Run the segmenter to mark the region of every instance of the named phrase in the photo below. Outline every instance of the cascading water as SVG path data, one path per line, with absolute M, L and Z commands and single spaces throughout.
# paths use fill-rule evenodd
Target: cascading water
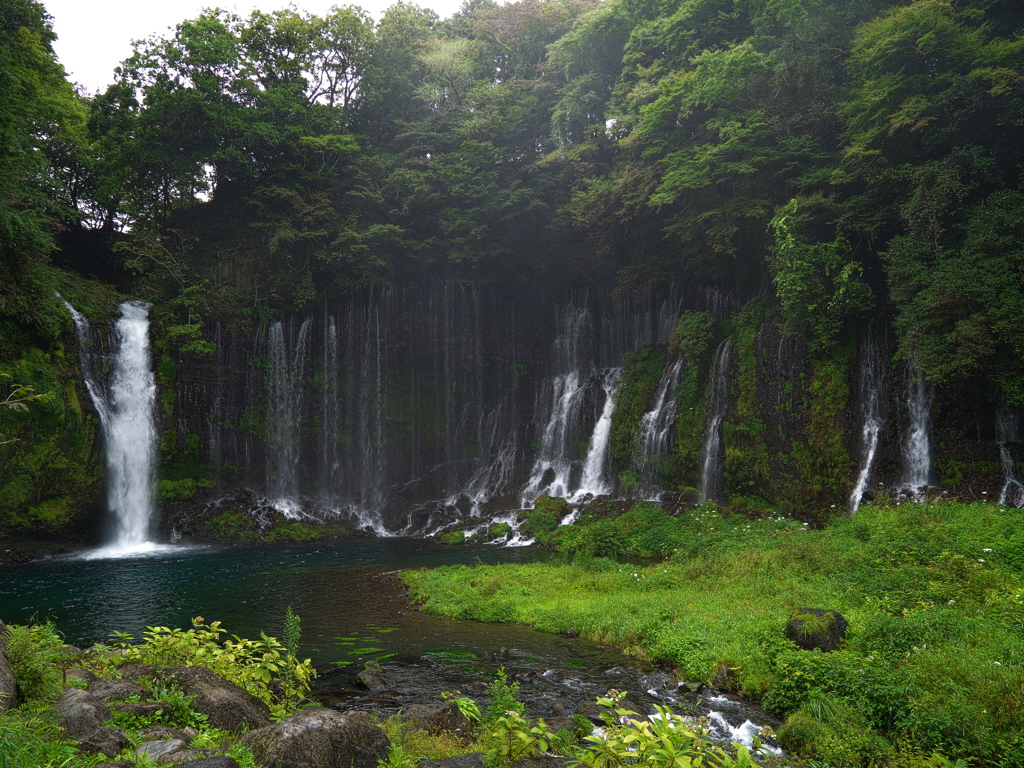
M 95 376 L 88 347 L 91 330 L 87 320 L 70 305 L 65 303 L 73 317 L 81 350 L 82 368 L 90 396 L 99 414 L 105 443 L 107 475 L 107 503 L 115 521 L 115 529 L 110 543 L 90 555 L 94 557 L 117 557 L 153 551 L 159 547 L 151 541 L 155 494 L 157 433 L 154 413 L 156 386 L 152 368 L 148 334 L 148 303 L 126 302 L 120 306 L 122 316 L 114 325 L 117 346 L 112 361 L 110 380 L 106 388 Z
M 636 466 L 638 477 L 638 492 L 644 499 L 655 500 L 662 490 L 658 482 L 658 469 L 668 450 L 670 432 L 676 418 L 676 403 L 675 394 L 683 367 L 683 360 L 679 358 L 665 369 L 656 389 L 653 408 L 643 415 L 639 423 L 636 443 L 640 458 Z
M 997 410 L 996 433 L 1004 474 L 1004 485 L 1000 495 L 999 503 L 1018 508 L 1024 507 L 1024 485 L 1017 472 L 1012 447 L 1023 442 L 1021 434 L 1020 417 L 1019 411 L 1004 403 Z
M 584 460 L 580 484 L 569 500 L 574 503 L 581 502 L 589 496 L 600 496 L 612 492 L 612 484 L 607 475 L 607 462 L 612 418 L 615 407 L 613 392 L 621 373 L 621 368 L 614 368 L 603 372 L 601 385 L 605 398 L 600 415 L 595 424 L 588 446 L 587 456 Z
M 281 321 L 271 323 L 268 334 L 267 407 L 267 440 L 268 444 L 267 463 L 268 489 L 272 505 L 288 516 L 297 515 L 302 506 L 299 500 L 299 474 L 301 443 L 301 419 L 303 403 L 305 371 L 310 321 L 307 317 L 301 324 L 297 332 L 291 342 L 286 337 L 286 328 Z
M 869 327 L 861 343 L 860 395 L 863 427 L 861 439 L 862 453 L 862 464 L 849 500 L 848 509 L 851 514 L 857 511 L 870 481 L 880 437 L 886 418 L 886 394 L 889 377 L 889 366 L 884 354 L 884 350 L 873 327 Z
M 584 307 L 570 305 L 560 322 L 560 331 L 554 342 L 554 356 L 557 372 L 546 389 L 551 403 L 540 443 L 540 451 L 531 471 L 529 479 L 521 495 L 521 506 L 526 509 L 541 495 L 568 497 L 570 493 L 571 474 L 573 467 L 573 445 L 578 419 L 586 393 L 590 372 L 580 370 L 589 363 L 584 360 L 587 343 L 592 336 L 591 313 Z
M 710 381 L 711 393 L 709 410 L 705 424 L 702 446 L 704 458 L 701 471 L 698 490 L 703 501 L 713 501 L 717 494 L 720 483 L 723 465 L 721 424 L 727 412 L 729 403 L 729 373 L 731 349 L 731 341 L 727 338 L 719 345 L 711 372 Z
M 903 449 L 903 480 L 900 490 L 911 495 L 916 502 L 925 501 L 925 488 L 931 484 L 931 468 L 932 462 L 930 432 L 931 408 L 934 397 L 934 389 L 926 382 L 922 376 L 910 369 L 907 381 L 907 402 L 909 421 L 907 436 Z

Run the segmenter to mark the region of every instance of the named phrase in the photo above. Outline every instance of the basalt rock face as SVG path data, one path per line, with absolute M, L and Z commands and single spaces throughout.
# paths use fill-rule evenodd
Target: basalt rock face
M 499 512 L 529 507 L 538 496 L 558 495 L 584 502 L 588 483 L 597 493 L 630 491 L 658 500 L 666 488 L 701 488 L 714 502 L 742 511 L 748 497 L 767 500 L 784 512 L 799 516 L 841 514 L 880 493 L 921 497 L 946 490 L 953 494 L 1024 504 L 1024 484 L 1012 477 L 1024 453 L 1024 419 L 989 382 L 966 382 L 947 389 L 924 386 L 912 365 L 892 362 L 897 349 L 884 315 L 854 331 L 832 357 L 812 358 L 800 338 L 770 320 L 751 322 L 723 297 L 691 290 L 668 290 L 639 302 L 598 291 L 565 292 L 530 284 L 515 288 L 438 282 L 373 289 L 341 297 L 302 316 L 286 317 L 251 331 L 220 325 L 209 336 L 216 352 L 208 357 L 184 355 L 160 369 L 160 388 L 172 391 L 177 451 L 166 455 L 163 476 L 205 478 L 211 489 L 166 503 L 167 526 L 186 533 L 227 512 L 243 511 L 262 529 L 281 517 L 315 517 L 359 530 L 424 535 L 461 521 L 468 534 L 498 520 Z M 621 486 L 624 467 L 593 447 L 607 436 L 607 418 L 615 419 L 614 386 L 627 379 L 630 351 L 652 344 L 664 367 L 638 414 L 632 449 L 643 454 L 629 466 L 637 485 Z M 705 354 L 680 357 L 671 334 L 681 313 L 704 312 L 719 324 Z M 700 451 L 713 445 L 719 460 L 708 463 Z M 717 360 L 722 385 L 711 386 Z M 713 425 L 698 415 L 719 412 Z M 702 477 L 708 465 L 719 475 Z

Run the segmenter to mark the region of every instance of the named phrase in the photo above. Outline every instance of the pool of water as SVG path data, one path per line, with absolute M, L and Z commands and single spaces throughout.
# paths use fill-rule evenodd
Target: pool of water
M 394 576 L 399 570 L 455 563 L 525 562 L 538 556 L 529 548 L 447 547 L 425 539 L 385 538 L 284 546 L 167 548 L 142 556 L 91 560 L 87 554 L 46 559 L 0 570 L 0 619 L 15 624 L 51 619 L 68 642 L 81 646 L 108 639 L 113 631 L 140 636 L 147 626 L 190 627 L 193 616 L 218 621 L 232 634 L 256 638 L 262 630 L 279 638 L 288 605 L 302 620 L 302 653 L 312 658 L 315 664 L 359 667 L 368 659 L 417 659 L 435 652 L 457 651 L 485 658 L 513 648 L 522 655 L 567 658 L 578 664 L 614 663 L 619 654 L 594 644 L 542 633 L 520 625 L 489 625 L 438 617 L 419 612 L 407 602 L 404 585 Z

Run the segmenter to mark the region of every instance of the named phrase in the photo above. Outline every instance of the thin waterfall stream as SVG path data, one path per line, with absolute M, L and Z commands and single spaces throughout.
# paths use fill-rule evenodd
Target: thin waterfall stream
M 925 501 L 925 488 L 931 484 L 932 474 L 931 435 L 931 408 L 934 397 L 934 388 L 928 384 L 920 373 L 910 368 L 907 383 L 907 404 L 909 419 L 909 427 L 903 449 L 903 480 L 900 490 L 912 496 L 915 501 Z
M 723 465 L 721 425 L 728 409 L 729 401 L 729 368 L 731 348 L 731 341 L 727 338 L 719 345 L 710 377 L 711 401 L 703 436 L 702 447 L 704 456 L 698 489 L 702 501 L 713 501 L 717 493 L 721 478 Z
M 873 328 L 869 329 L 861 344 L 860 398 L 863 424 L 861 437 L 862 455 L 862 464 L 848 502 L 848 509 L 851 514 L 857 511 L 870 481 L 879 444 L 880 435 L 886 421 L 886 392 L 888 380 L 888 366 L 884 356 L 883 348 Z

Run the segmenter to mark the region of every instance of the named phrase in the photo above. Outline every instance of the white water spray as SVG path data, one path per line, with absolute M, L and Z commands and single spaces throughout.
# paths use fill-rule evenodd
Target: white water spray
M 148 333 L 148 304 L 128 301 L 120 306 L 122 316 L 116 323 L 114 329 L 117 342 L 109 385 L 106 389 L 95 377 L 87 347 L 87 343 L 91 330 L 86 319 L 69 304 L 65 303 L 72 315 L 82 352 L 83 372 L 91 398 L 99 414 L 106 447 L 107 487 L 108 507 L 115 519 L 113 541 L 88 557 L 118 557 L 150 552 L 163 548 L 151 541 L 155 495 L 157 433 L 154 413 L 156 386 L 152 370 Z
M 913 373 L 908 382 L 908 396 L 907 400 L 910 422 L 909 430 L 903 453 L 904 477 L 901 490 L 910 493 L 915 501 L 920 502 L 925 501 L 924 489 L 931 484 L 931 452 L 930 431 L 931 407 L 934 397 L 934 390 L 919 373 Z
M 590 440 L 579 487 L 569 500 L 573 503 L 581 502 L 588 496 L 596 496 L 609 494 L 613 486 L 606 476 L 606 468 L 611 429 L 612 416 L 615 408 L 613 393 L 616 384 L 621 374 L 621 368 L 614 368 L 604 372 L 602 384 L 605 399 L 600 416 L 595 424 Z
M 658 474 L 659 465 L 668 451 L 670 431 L 676 420 L 676 401 L 675 394 L 683 367 L 683 360 L 680 358 L 667 367 L 663 373 L 655 393 L 653 408 L 644 414 L 639 423 L 637 438 L 637 446 L 640 457 L 639 464 L 639 494 L 645 499 L 656 500 L 661 491 Z

